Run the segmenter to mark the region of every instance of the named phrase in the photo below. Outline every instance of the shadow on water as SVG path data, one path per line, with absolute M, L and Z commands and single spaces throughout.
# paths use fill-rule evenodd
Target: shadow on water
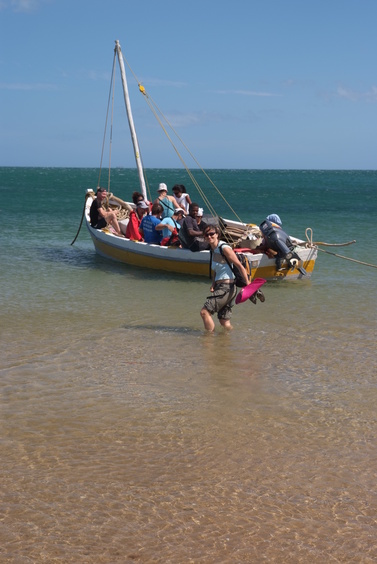
M 123 326 L 124 329 L 130 330 L 133 332 L 136 330 L 145 331 L 149 331 L 157 333 L 167 333 L 182 334 L 195 336 L 204 335 L 204 330 L 194 329 L 190 327 L 178 326 L 172 326 L 148 324 L 142 324 L 136 325 L 132 324 L 128 324 Z
M 79 268 L 97 268 L 97 256 L 95 252 L 90 250 L 77 247 L 67 246 L 62 247 L 58 246 L 41 246 L 35 248 L 38 258 L 42 261 L 58 264 L 67 265 Z
M 137 280 L 154 281 L 172 281 L 189 283 L 198 282 L 198 277 L 175 273 L 160 271 L 127 264 L 110 260 L 97 254 L 92 248 L 66 246 L 41 246 L 34 248 L 39 260 L 56 264 L 60 264 L 75 268 L 84 269 L 92 269 L 111 274 L 126 275 Z M 205 277 L 200 279 L 209 282 Z

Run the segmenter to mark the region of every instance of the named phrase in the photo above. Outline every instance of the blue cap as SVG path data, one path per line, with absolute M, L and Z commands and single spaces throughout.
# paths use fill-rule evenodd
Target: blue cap
M 282 222 L 280 218 L 277 214 L 271 214 L 266 217 L 267 220 L 275 223 L 281 226 L 282 224 Z

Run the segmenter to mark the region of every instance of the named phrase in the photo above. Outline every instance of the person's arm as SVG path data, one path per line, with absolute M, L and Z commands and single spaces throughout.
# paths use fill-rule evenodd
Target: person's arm
M 215 282 L 216 272 L 214 268 L 212 268 L 213 264 L 212 259 L 213 261 L 213 254 L 211 249 L 211 266 L 212 280 L 210 290 L 212 292 L 214 292 L 215 286 Z
M 174 208 L 176 208 L 180 207 L 176 200 L 175 200 L 174 196 L 168 196 L 169 201 L 173 202 Z
M 244 267 L 239 260 L 235 252 L 229 246 L 225 246 L 221 249 L 223 253 L 229 261 L 230 262 L 236 266 L 242 274 L 245 283 L 247 286 L 250 282 L 246 271 Z
M 196 230 L 192 228 L 194 220 L 196 223 L 196 219 L 194 219 L 190 216 L 187 216 L 186 220 L 186 227 L 188 234 L 192 237 L 199 237 L 203 236 L 203 232 L 200 230 Z
M 195 230 L 193 229 L 187 228 L 187 230 L 190 236 L 195 237 L 202 237 L 203 235 L 203 231 L 199 230 Z
M 98 206 L 98 211 L 99 215 L 107 221 L 111 219 L 114 215 L 115 213 L 115 218 L 118 214 L 118 210 L 112 210 L 106 211 L 101 205 L 99 208 Z
M 174 227 L 168 223 L 164 223 L 164 221 L 163 221 L 154 227 L 158 231 L 160 231 L 166 228 L 171 232 L 175 231 L 174 230 Z

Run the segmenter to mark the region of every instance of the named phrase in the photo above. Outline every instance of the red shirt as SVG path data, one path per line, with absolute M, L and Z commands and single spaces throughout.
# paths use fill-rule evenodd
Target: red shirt
M 140 241 L 144 240 L 143 239 L 139 232 L 139 228 L 141 221 L 136 211 L 132 211 L 130 214 L 129 218 L 129 222 L 126 229 L 126 238 L 128 238 L 132 240 Z

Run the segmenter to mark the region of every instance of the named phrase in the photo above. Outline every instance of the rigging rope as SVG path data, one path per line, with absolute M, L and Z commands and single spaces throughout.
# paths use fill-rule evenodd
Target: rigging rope
M 115 78 L 115 72 L 113 72 L 112 79 L 112 97 L 111 118 L 110 134 L 109 147 L 109 158 L 108 179 L 108 192 L 110 192 L 110 185 L 111 165 L 112 147 L 113 127 L 114 105 L 114 94 L 115 88 L 114 90 Z M 114 64 L 115 66 L 115 62 L 114 60 Z
M 109 140 L 109 154 L 108 177 L 108 182 L 107 191 L 110 192 L 111 182 L 111 166 L 112 150 L 113 130 L 114 110 L 115 88 L 115 83 L 116 55 L 116 50 L 114 50 L 114 54 L 111 78 L 110 83 L 106 117 L 105 124 L 102 147 L 98 183 L 98 188 L 100 184 L 102 169 L 106 138 L 107 128 L 109 120 L 110 105 L 111 103 L 110 139 Z M 151 192 L 146 173 L 145 169 L 142 163 L 144 176 L 148 193 L 149 200 L 151 198 Z M 142 160 L 141 154 L 140 159 Z
M 154 101 L 146 91 L 145 88 L 138 79 L 136 75 L 122 52 L 123 59 L 137 83 L 139 87 L 139 90 L 144 97 L 149 107 L 171 144 L 173 148 L 201 197 L 212 215 L 219 216 L 213 206 L 188 167 L 182 156 L 172 139 L 162 121 L 163 120 L 176 137 L 216 191 L 219 196 L 220 196 L 240 223 L 244 223 L 206 172 L 200 164 L 166 117 Z
M 105 144 L 108 119 L 110 105 L 111 95 L 114 90 L 113 86 L 115 77 L 116 55 L 116 53 L 114 53 L 112 73 L 111 77 L 109 93 L 107 109 L 105 124 L 101 154 L 99 175 L 97 187 L 98 186 L 99 188 L 100 184 L 103 160 Z M 110 165 L 109 167 L 109 175 L 110 173 Z

